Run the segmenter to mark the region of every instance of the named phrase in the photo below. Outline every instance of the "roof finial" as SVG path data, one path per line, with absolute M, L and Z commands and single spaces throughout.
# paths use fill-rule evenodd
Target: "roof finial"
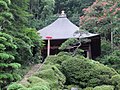
M 62 10 L 60 16 L 58 17 L 63 18 L 67 17 L 66 16 L 65 12 L 66 11 Z
M 62 9 L 61 14 L 64 15 L 65 13 L 64 9 L 63 11 Z

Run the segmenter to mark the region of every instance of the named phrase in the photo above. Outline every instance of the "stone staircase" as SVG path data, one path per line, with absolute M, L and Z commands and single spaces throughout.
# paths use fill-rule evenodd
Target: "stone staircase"
M 19 83 L 23 84 L 27 82 L 27 79 L 33 75 L 38 71 L 39 71 L 43 64 L 37 64 L 33 66 L 29 72 L 28 70 L 28 72 Z

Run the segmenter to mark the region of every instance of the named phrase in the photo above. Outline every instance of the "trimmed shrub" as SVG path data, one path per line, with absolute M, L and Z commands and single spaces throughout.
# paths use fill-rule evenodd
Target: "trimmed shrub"
M 83 89 L 84 90 L 93 90 L 93 87 L 85 87 L 87 88 Z
M 61 63 L 69 58 L 68 55 L 71 55 L 69 53 L 65 52 L 60 52 L 59 54 L 55 55 L 52 56 L 52 55 L 46 58 L 46 64 L 49 64 L 47 63 L 52 64 L 55 65 L 53 64 L 57 64 L 61 65 Z
M 116 90 L 120 90 L 120 75 L 119 74 L 117 75 L 112 76 L 111 80 L 113 85 L 115 86 Z
M 48 87 L 44 86 L 34 86 L 30 89 L 28 90 L 50 90 Z
M 50 65 L 52 66 L 47 69 L 40 71 L 36 74 L 35 75 L 35 76 L 39 76 L 38 77 L 43 79 L 49 83 L 51 89 L 53 90 L 55 88 L 60 88 L 60 89 L 64 87 L 64 85 L 62 85 L 66 82 L 66 78 L 65 77 L 61 72 L 56 66 Z M 44 66 L 43 67 L 44 69 Z
M 31 85 L 28 81 L 21 84 L 27 88 L 31 86 Z
M 38 77 L 34 76 L 33 76 L 29 78 L 28 81 L 29 83 L 30 81 L 31 87 L 34 86 L 42 86 L 40 87 L 44 86 L 48 88 L 50 88 L 49 83 L 42 79 Z
M 17 89 L 20 90 L 31 90 L 27 88 L 19 88 L 21 89 Z
M 26 88 L 22 85 L 17 83 L 12 83 L 14 84 L 9 85 L 7 90 L 17 90 L 22 88 Z
M 108 85 L 104 85 L 100 86 L 96 86 L 93 90 L 114 90 L 114 86 Z
M 70 58 L 63 62 L 62 65 L 62 70 L 65 75 L 67 79 L 67 83 L 65 84 L 73 84 L 78 85 L 83 88 L 88 87 L 94 87 L 100 85 L 106 85 L 104 84 L 108 85 L 111 84 L 111 80 L 109 79 L 114 75 L 118 73 L 113 69 L 106 66 L 102 64 L 101 64 L 98 62 L 84 58 L 85 57 L 78 57 L 80 58 L 74 57 L 70 57 Z

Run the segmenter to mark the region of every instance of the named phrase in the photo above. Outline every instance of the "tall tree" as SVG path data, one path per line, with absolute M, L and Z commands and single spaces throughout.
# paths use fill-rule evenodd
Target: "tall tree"
M 115 45 L 120 46 L 120 26 L 119 28 L 120 24 L 120 7 L 119 9 L 120 5 L 120 0 L 96 0 L 90 7 L 86 8 L 83 9 L 84 13 L 84 15 L 80 17 L 81 21 L 80 19 L 81 23 L 80 24 L 82 29 L 88 30 L 88 31 L 96 33 L 100 33 L 102 37 L 106 37 L 104 38 L 110 41 L 113 41 L 113 37 L 114 39 L 114 40 Z
M 65 11 L 69 19 L 74 23 L 79 26 L 79 16 L 81 16 L 83 14 L 82 9 L 85 8 L 86 8 L 94 2 L 96 0 L 30 0 L 30 9 L 29 9 L 30 11 L 33 15 L 32 20 L 30 17 L 30 26 L 34 27 L 35 28 L 40 29 L 49 24 L 57 18 L 59 13 L 61 13 L 62 10 L 66 10 Z
M 16 50 L 17 46 L 15 45 L 13 41 L 13 37 L 7 34 L 3 33 L 2 32 L 6 31 L 8 26 L 12 24 L 11 21 L 13 20 L 13 16 L 11 12 L 10 13 L 10 8 L 8 6 L 12 3 L 8 0 L 1 0 L 0 3 L 0 88 L 2 88 L 4 90 L 5 86 L 7 86 L 10 82 L 15 81 L 16 81 L 18 76 L 14 71 L 21 66 L 20 65 L 20 64 L 14 62 L 15 58 L 14 54 L 12 54 L 16 52 Z
M 17 51 L 15 55 L 17 55 L 14 57 L 16 57 L 15 61 L 20 63 L 23 64 L 27 64 L 35 61 L 34 60 L 38 61 L 37 60 L 41 61 L 40 60 L 40 58 L 33 57 L 37 55 L 33 55 L 33 54 L 37 54 L 38 56 L 39 57 L 38 53 L 41 53 L 37 50 L 36 52 L 34 49 L 39 49 L 41 47 L 41 43 L 42 43 L 39 36 L 38 35 L 35 29 L 31 29 L 31 28 L 28 29 L 28 18 L 32 15 L 30 14 L 29 14 L 28 10 L 28 6 L 29 0 L 11 0 L 11 4 L 9 5 L 10 11 L 13 15 L 14 20 L 13 18 L 12 23 L 10 26 L 9 25 L 6 31 L 4 32 L 11 34 L 13 37 L 14 35 L 14 41 L 18 48 L 17 47 Z M 37 37 L 33 39 L 31 35 L 30 37 L 30 33 L 34 35 Z M 27 29 L 30 32 L 29 34 L 25 32 Z M 34 59 L 35 58 L 37 59 Z
M 9 9 L 9 7 L 8 6 L 12 3 L 8 0 L 1 0 L 0 3 L 0 26 L 1 30 L 0 28 L 1 31 L 6 30 L 7 26 L 11 25 L 11 20 L 13 20 L 13 16 Z
M 14 63 L 14 60 L 15 58 L 13 53 L 15 53 L 17 48 L 18 47 L 14 44 L 12 36 L 8 35 L 9 34 L 1 33 L 0 31 L 0 88 L 2 88 L 2 90 L 5 90 L 3 89 L 7 90 L 5 89 L 5 85 L 6 86 L 12 82 L 12 81 L 16 81 L 17 79 L 21 79 L 18 77 L 20 77 L 16 72 L 15 74 L 15 70 L 19 68 L 21 65 L 17 63 Z
M 51 23 L 52 20 L 54 19 L 53 14 L 55 2 L 54 0 L 30 0 L 29 4 L 30 2 L 29 9 L 30 13 L 34 14 L 33 15 L 30 19 L 30 26 L 33 26 L 31 27 L 39 29 L 42 28 L 44 26 L 45 26 Z

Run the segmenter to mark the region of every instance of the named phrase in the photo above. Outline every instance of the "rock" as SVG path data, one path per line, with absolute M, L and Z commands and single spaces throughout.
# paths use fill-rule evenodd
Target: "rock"
M 72 87 L 71 90 L 78 90 L 78 88 Z

